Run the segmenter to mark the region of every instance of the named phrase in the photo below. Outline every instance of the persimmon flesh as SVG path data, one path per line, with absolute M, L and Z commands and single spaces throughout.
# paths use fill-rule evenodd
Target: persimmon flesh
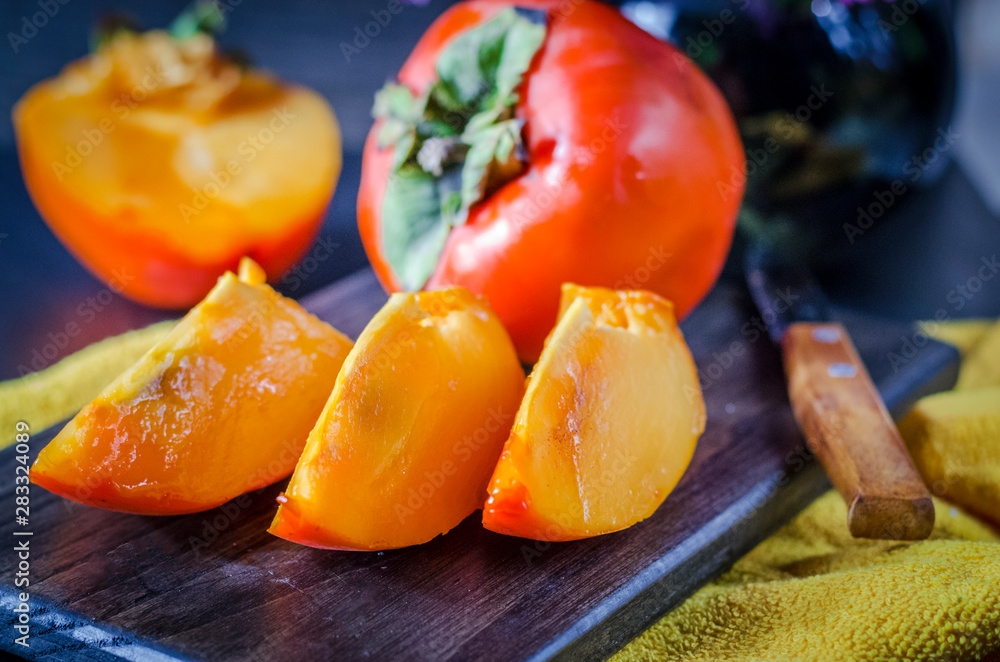
M 349 550 L 374 550 L 396 548 L 426 542 L 456 526 L 484 503 L 487 483 L 505 441 L 524 388 L 524 374 L 510 338 L 485 301 L 460 288 L 439 291 L 395 294 L 368 325 L 346 360 L 325 410 L 311 433 L 269 532 L 277 536 L 313 547 Z
M 86 406 L 40 453 L 30 472 L 32 482 L 74 501 L 117 511 L 144 514 L 184 514 L 213 508 L 241 494 L 272 483 L 290 474 L 352 345 L 350 340 L 265 284 L 265 274 L 256 264 L 245 258 L 238 277 L 227 272 L 207 297 L 187 314 L 165 338 Z
M 150 306 L 185 309 L 203 299 L 226 269 L 235 269 L 243 255 L 253 257 L 274 281 L 304 256 L 321 226 L 341 169 L 341 138 L 338 122 L 328 102 L 315 91 L 282 81 L 254 68 L 239 66 L 224 56 L 210 36 L 202 33 L 183 39 L 158 30 L 138 34 L 122 30 L 88 56 L 67 65 L 58 76 L 34 85 L 14 106 L 13 121 L 24 181 L 39 212 L 56 236 L 86 268 L 125 296 Z
M 671 302 L 651 293 L 563 285 L 559 318 L 528 381 L 527 391 L 492 478 L 483 515 L 483 526 L 496 532 L 538 540 L 565 541 L 618 531 L 649 517 L 673 489 L 688 466 L 705 423 L 705 409 L 692 356 L 677 325 Z

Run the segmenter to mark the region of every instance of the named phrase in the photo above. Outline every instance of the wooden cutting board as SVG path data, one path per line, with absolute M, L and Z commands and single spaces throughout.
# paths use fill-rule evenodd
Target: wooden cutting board
M 0 453 L 0 480 L 3 504 L 0 603 L 6 622 L 0 646 L 33 659 L 170 660 L 462 659 L 600 659 L 616 650 L 720 572 L 829 487 L 798 434 L 787 401 L 778 353 L 755 323 L 756 313 L 740 285 L 719 285 L 682 326 L 702 374 L 709 422 L 685 477 L 653 517 L 623 532 L 571 543 L 548 544 L 502 536 L 482 529 L 477 512 L 449 534 L 422 546 L 381 553 L 329 552 L 298 546 L 265 533 L 285 481 L 205 513 L 178 517 L 145 517 L 106 512 L 62 499 L 33 486 L 28 527 L 15 526 L 13 478 L 16 465 L 13 448 Z M 898 409 L 919 394 L 948 387 L 954 379 L 957 357 L 952 349 L 933 343 L 898 362 L 900 348 L 913 329 L 845 319 L 891 409 Z M 306 298 L 306 307 L 355 337 L 386 297 L 367 269 Z M 15 554 L 13 530 L 30 530 L 31 649 L 13 646 Z M 54 435 L 52 429 L 31 438 L 32 456 Z

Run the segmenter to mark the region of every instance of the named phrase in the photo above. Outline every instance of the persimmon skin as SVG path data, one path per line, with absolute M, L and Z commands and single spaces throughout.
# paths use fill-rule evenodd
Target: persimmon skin
M 241 264 L 239 279 L 227 272 L 206 299 L 192 309 L 164 339 L 92 401 L 40 452 L 30 472 L 32 482 L 66 498 L 89 505 L 122 512 L 152 515 L 174 515 L 209 510 L 243 493 L 266 486 L 290 474 L 352 344 L 349 339 L 264 284 L 265 272 L 248 260 Z
M 718 278 L 730 247 L 743 191 L 745 158 L 735 121 L 719 90 L 682 52 L 642 31 L 613 8 L 592 0 L 521 0 L 514 5 L 548 12 L 546 41 L 525 76 L 515 114 L 525 122 L 526 171 L 471 208 L 467 222 L 453 229 L 426 289 L 459 285 L 486 297 L 509 332 L 524 363 L 534 363 L 557 317 L 561 283 L 570 281 L 597 286 L 647 289 L 672 300 L 681 319 L 702 299 Z M 403 289 L 383 251 L 383 205 L 393 165 L 393 148 L 378 143 L 384 122 L 378 119 L 370 131 L 364 151 L 357 207 L 360 233 L 369 259 L 381 283 L 390 292 Z M 435 66 L 440 53 L 459 34 L 490 19 L 511 3 L 504 0 L 471 0 L 450 6 L 425 32 L 400 70 L 398 80 L 416 93 L 423 93 L 437 76 Z
M 485 301 L 459 288 L 415 294 L 395 294 L 369 324 L 346 360 L 330 399 L 312 432 L 269 531 L 273 534 L 294 542 L 319 548 L 360 551 L 390 549 L 423 543 L 452 529 L 483 504 L 487 483 L 507 435 L 524 388 L 524 374 L 508 335 Z
M 618 531 L 649 517 L 670 493 L 686 470 L 705 424 L 705 408 L 693 359 L 678 327 L 671 303 L 651 293 L 568 286 L 563 286 L 560 317 L 529 379 L 526 393 L 491 481 L 483 515 L 483 527 L 496 532 L 544 541 L 567 541 Z
M 165 66 L 156 58 L 176 47 L 163 32 L 122 36 L 93 54 L 69 64 L 59 76 L 36 84 L 14 105 L 13 120 L 24 181 L 36 208 L 55 235 L 90 273 L 129 298 L 154 307 L 187 308 L 202 299 L 226 270 L 235 270 L 243 255 L 258 261 L 273 282 L 294 265 L 309 248 L 322 223 L 341 169 L 341 140 L 337 120 L 328 103 L 319 94 L 250 69 L 234 73 L 206 50 L 189 59 L 169 57 Z M 190 73 L 192 82 L 172 82 Z M 147 69 L 160 74 L 152 79 L 144 74 Z M 201 34 L 195 40 L 212 40 Z

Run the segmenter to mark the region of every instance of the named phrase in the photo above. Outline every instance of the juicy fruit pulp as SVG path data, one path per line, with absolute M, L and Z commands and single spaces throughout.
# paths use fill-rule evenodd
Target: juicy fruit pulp
M 483 526 L 496 532 L 540 540 L 565 541 L 621 530 L 651 515 L 674 487 L 686 469 L 705 423 L 705 409 L 693 359 L 675 320 L 672 303 L 646 291 L 624 292 L 567 285 L 563 286 L 560 317 L 528 381 L 527 391 L 492 479 L 483 516 Z
M 273 279 L 291 267 L 311 244 L 330 200 L 341 168 L 341 142 L 337 121 L 328 103 L 314 91 L 284 83 L 254 69 L 243 69 L 221 56 L 211 38 L 202 34 L 179 40 L 160 30 L 140 34 L 121 32 L 91 55 L 68 65 L 59 76 L 33 86 L 16 105 L 13 116 L 24 178 L 36 206 L 54 233 L 97 276 L 122 288 L 124 295 L 149 305 L 175 308 L 191 306 L 203 298 L 226 269 L 234 269 L 243 255 L 253 257 Z
M 118 378 L 76 416 L 39 455 L 31 471 L 31 481 L 66 498 L 107 509 L 140 514 L 182 514 L 213 508 L 243 493 L 272 483 L 290 474 L 352 344 L 349 339 L 264 284 L 264 272 L 247 259 L 241 265 L 239 279 L 230 272 L 221 277 L 214 290 L 182 319 L 167 337 Z
M 448 531 L 482 505 L 489 479 L 523 392 L 524 375 L 509 337 L 486 302 L 461 288 L 440 291 L 393 295 L 362 333 L 344 365 L 326 407 L 311 434 L 269 532 L 277 536 L 314 547 L 355 550 L 387 549 L 422 543 Z

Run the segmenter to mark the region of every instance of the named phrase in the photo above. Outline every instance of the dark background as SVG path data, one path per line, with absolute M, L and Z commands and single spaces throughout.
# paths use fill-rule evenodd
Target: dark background
M 40 11 L 37 0 L 2 0 L 0 14 L 0 220 L 0 380 L 16 376 L 21 366 L 37 368 L 103 337 L 180 313 L 157 311 L 108 294 L 105 287 L 74 260 L 49 231 L 31 204 L 20 174 L 9 113 L 15 101 L 35 82 L 55 75 L 69 61 L 87 54 L 89 30 L 98 17 L 110 10 L 126 11 L 146 27 L 165 27 L 188 3 L 184 0 L 170 0 L 154 3 L 70 0 L 15 54 L 6 33 L 21 31 L 22 18 Z M 450 2 L 432 0 L 424 6 L 405 6 L 362 51 L 347 62 L 339 45 L 354 40 L 355 29 L 371 21 L 370 11 L 384 9 L 388 0 L 341 2 L 242 0 L 228 15 L 229 27 L 220 39 L 224 47 L 238 47 L 250 54 L 254 63 L 284 78 L 316 89 L 333 104 L 343 131 L 344 167 L 322 234 L 338 246 L 293 294 L 299 297 L 367 264 L 356 229 L 354 209 L 359 176 L 361 148 L 371 122 L 369 113 L 373 93 L 397 70 L 421 33 Z M 1000 277 L 991 281 L 959 312 L 948 301 L 949 292 L 975 274 L 981 259 L 1000 252 L 1000 221 L 979 196 L 960 166 L 952 166 L 933 190 L 913 193 L 894 210 L 896 217 L 873 228 L 858 245 L 850 260 L 822 275 L 824 284 L 835 300 L 872 314 L 903 319 L 931 318 L 942 307 L 953 317 L 1000 315 Z M 82 316 L 79 307 L 102 292 L 104 299 L 94 301 L 101 314 Z M 963 74 L 986 67 L 973 52 L 974 63 L 963 63 Z M 83 331 L 71 339 L 60 332 L 75 321 Z M 981 91 L 973 101 L 982 109 L 993 102 Z M 980 135 L 963 133 L 962 143 L 980 142 Z M 989 5 L 989 1 L 958 4 L 959 18 L 967 5 Z M 44 350 L 51 354 L 53 345 L 58 351 L 54 359 L 39 358 Z M 976 168 L 973 179 L 990 184 Z M 986 131 L 996 120 L 979 121 Z M 984 157 L 998 163 L 999 154 Z M 984 86 L 979 75 L 976 90 Z

